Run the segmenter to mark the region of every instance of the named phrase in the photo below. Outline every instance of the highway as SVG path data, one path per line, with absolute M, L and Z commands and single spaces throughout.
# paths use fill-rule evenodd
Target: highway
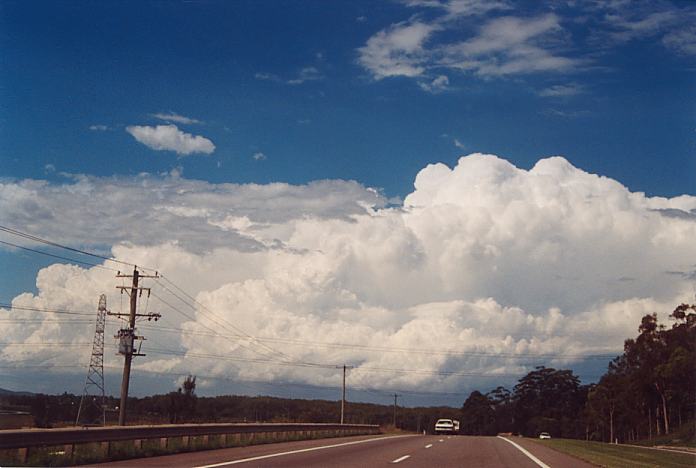
M 337 438 L 283 443 L 194 452 L 173 455 L 127 460 L 99 465 L 113 467 L 184 467 L 213 468 L 231 466 L 270 467 L 340 467 L 350 468 L 381 466 L 414 467 L 489 467 L 494 468 L 515 467 L 523 468 L 566 467 L 581 468 L 593 466 L 579 460 L 552 450 L 528 440 L 516 438 L 452 436 L 401 435 L 397 436 L 381 435 Z

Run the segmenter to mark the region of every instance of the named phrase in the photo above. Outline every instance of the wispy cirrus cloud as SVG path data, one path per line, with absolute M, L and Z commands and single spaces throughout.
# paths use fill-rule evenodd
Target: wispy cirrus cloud
M 425 91 L 435 94 L 440 93 L 449 89 L 449 78 L 445 75 L 441 75 L 430 81 L 423 81 L 418 83 L 419 87 Z
M 147 126 L 130 126 L 126 127 L 126 131 L 134 137 L 139 142 L 156 151 L 173 151 L 180 155 L 184 156 L 196 153 L 210 154 L 214 152 L 215 146 L 211 140 L 202 136 L 189 134 L 182 131 L 175 125 L 171 124 L 167 125 Z
M 696 21 L 696 7 L 691 3 L 686 2 L 679 4 L 664 2 L 642 1 L 637 0 L 629 2 L 601 2 L 594 8 L 602 14 L 600 22 L 604 28 L 592 33 L 594 44 L 603 47 L 614 47 L 631 41 L 658 38 L 667 49 L 681 55 L 696 55 L 696 29 L 693 25 Z
M 666 34 L 662 39 L 663 45 L 672 50 L 680 54 L 687 55 L 696 55 L 696 27 L 690 26 L 682 29 L 674 30 Z
M 585 86 L 577 83 L 569 83 L 563 84 L 554 85 L 544 89 L 540 90 L 537 94 L 543 97 L 566 97 L 573 96 L 579 94 L 584 93 L 586 90 Z
M 257 72 L 254 76 L 257 80 L 270 81 L 291 85 L 299 85 L 307 82 L 323 80 L 325 77 L 317 67 L 313 66 L 307 66 L 302 68 L 291 78 L 283 78 L 277 74 L 262 72 Z
M 430 60 L 431 52 L 423 47 L 433 32 L 442 28 L 438 25 L 416 21 L 395 24 L 373 35 L 364 46 L 358 49 L 359 55 L 358 62 L 371 73 L 373 78 L 379 80 L 387 77 L 398 76 L 414 77 L 421 76 L 425 71 Z
M 172 122 L 180 124 L 198 124 L 203 123 L 199 120 L 180 115 L 176 113 L 172 112 L 167 113 L 159 113 L 151 114 L 151 116 L 159 120 L 167 122 Z
M 419 11 L 407 20 L 393 23 L 374 33 L 358 51 L 357 63 L 375 80 L 396 77 L 412 78 L 423 91 L 430 92 L 438 89 L 426 80 L 447 74 L 448 80 L 453 81 L 456 74 L 474 76 L 484 79 L 513 77 L 535 74 L 564 74 L 581 72 L 598 65 L 598 55 L 580 47 L 590 45 L 592 50 L 616 47 L 631 40 L 658 37 L 666 48 L 683 55 L 696 54 L 696 9 L 689 5 L 677 6 L 668 2 L 650 2 L 646 1 L 569 3 L 551 6 L 544 4 L 533 12 L 516 9 L 521 3 L 510 1 L 457 0 L 403 0 L 401 4 Z M 581 92 L 579 87 L 575 89 L 558 87 L 540 94 L 545 97 L 567 96 Z M 574 31 L 579 27 L 589 28 L 585 38 Z
M 294 85 L 298 85 L 304 83 L 308 81 L 315 81 L 324 79 L 324 75 L 314 66 L 309 66 L 301 69 L 295 78 L 289 79 L 286 84 Z
M 477 35 L 465 41 L 445 45 L 440 48 L 442 57 L 436 64 L 464 71 L 469 71 L 484 77 L 547 72 L 557 73 L 572 70 L 580 64 L 579 60 L 566 57 L 555 51 L 558 44 L 562 42 L 563 29 L 558 16 L 554 14 L 548 14 L 531 18 L 505 17 L 493 19 L 480 28 Z
M 460 24 L 455 18 L 481 15 L 494 9 L 502 9 L 508 5 L 502 2 L 494 2 L 484 6 L 483 2 L 468 1 L 458 2 L 417 2 L 408 5 L 437 7 L 446 10 L 447 14 L 434 20 L 426 21 L 418 18 L 392 25 L 378 32 L 368 39 L 365 45 L 358 49 L 358 63 L 377 80 L 398 76 L 418 78 L 438 70 L 451 70 L 483 77 L 506 76 L 542 72 L 558 73 L 573 70 L 581 65 L 581 60 L 563 55 L 563 46 L 565 42 L 565 31 L 558 16 L 552 13 L 531 17 L 504 16 L 487 20 L 480 26 L 467 29 L 474 32 L 465 40 L 452 40 L 461 32 Z M 426 91 L 432 91 L 433 87 L 421 80 L 418 85 Z M 446 40 L 435 41 L 439 33 L 448 35 Z
M 405 0 L 404 3 L 410 7 L 421 7 L 438 9 L 447 13 L 446 19 L 449 19 L 462 16 L 473 16 L 485 14 L 494 10 L 506 10 L 511 8 L 510 2 L 499 0 Z
M 111 130 L 111 127 L 101 124 L 93 124 L 95 125 L 91 125 L 87 128 L 91 131 L 106 131 Z

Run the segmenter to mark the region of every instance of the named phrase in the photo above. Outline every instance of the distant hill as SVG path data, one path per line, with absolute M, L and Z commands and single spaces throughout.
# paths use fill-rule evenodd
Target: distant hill
M 13 391 L 1 388 L 0 389 L 0 396 L 30 396 L 35 394 L 31 392 L 21 391 Z

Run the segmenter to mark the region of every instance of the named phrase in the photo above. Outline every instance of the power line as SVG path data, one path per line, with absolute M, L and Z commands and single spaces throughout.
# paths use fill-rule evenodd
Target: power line
M 85 368 L 88 366 L 82 365 L 33 365 L 11 366 L 4 366 L 0 365 L 0 369 L 17 369 L 19 370 L 29 368 L 42 368 L 46 369 L 59 368 Z
M 613 359 L 617 354 L 556 354 L 552 353 L 538 354 L 524 353 L 520 354 L 470 351 L 443 351 L 428 349 L 400 348 L 371 346 L 367 345 L 343 343 L 333 343 L 265 337 L 255 337 L 256 340 L 301 345 L 305 347 L 321 347 L 378 352 L 402 353 L 424 355 L 436 355 L 470 357 L 480 357 L 514 359 L 560 359 L 564 358 L 581 360 L 602 359 Z M 179 333 L 186 335 L 214 337 L 237 338 L 244 337 L 244 335 L 224 335 L 215 331 L 210 333 L 193 331 L 175 327 L 153 327 L 141 326 L 145 328 L 150 328 L 172 333 Z M 194 321 L 195 325 L 204 326 L 204 325 Z
M 0 308 L 12 310 L 37 312 L 44 313 L 61 314 L 72 315 L 93 316 L 94 314 L 86 312 L 80 312 L 68 310 L 54 309 L 20 306 L 15 306 L 11 304 L 4 303 L 0 303 Z
M 294 362 L 316 366 L 325 366 L 325 364 L 312 363 L 300 361 L 285 353 L 269 346 L 261 342 L 257 338 L 231 323 L 222 317 L 220 317 L 203 304 L 199 302 L 189 294 L 170 280 L 162 275 L 159 276 L 166 281 L 201 308 L 208 313 L 216 323 L 224 328 L 230 328 L 236 331 L 265 349 L 273 355 L 278 355 L 288 362 Z M 159 285 L 189 307 L 196 311 L 196 307 L 168 288 L 163 283 Z M 252 348 L 247 348 L 258 354 L 264 355 L 258 351 Z
M 197 325 L 205 328 L 213 332 L 207 336 L 213 336 L 226 337 L 220 334 L 219 332 L 203 323 L 196 321 L 196 318 L 174 306 L 162 298 L 155 293 L 151 293 L 155 298 L 174 311 L 186 318 L 190 320 Z M 250 351 L 261 356 L 269 358 L 273 356 L 269 355 L 253 348 L 240 341 L 236 341 L 237 344 Z M 168 290 L 165 286 L 160 284 L 159 285 L 186 304 L 183 300 L 174 293 Z M 225 327 L 221 324 L 217 323 L 218 326 Z M 238 335 L 234 337 L 243 337 L 243 335 Z M 183 332 L 185 330 L 179 329 Z M 190 308 L 190 304 L 187 304 Z
M 275 382 L 247 380 L 241 380 L 229 377 L 196 374 L 196 376 L 202 379 L 220 380 L 229 381 L 236 383 L 265 385 L 275 387 L 281 386 L 290 387 L 296 387 L 320 390 L 329 390 L 334 391 L 342 388 L 337 386 L 319 386 L 306 384 L 287 382 Z M 364 387 L 350 387 L 351 391 L 356 391 L 375 394 L 380 396 L 393 395 L 394 390 L 386 390 Z M 447 392 L 426 392 L 398 390 L 398 392 L 406 394 L 423 395 L 461 396 L 461 393 Z M 159 371 L 153 371 L 134 368 L 134 371 L 150 374 L 185 376 L 191 375 L 191 372 Z M 105 368 L 118 369 L 116 366 L 105 366 Z
M 37 242 L 71 251 L 92 257 L 124 265 L 135 267 L 136 265 L 132 263 L 119 260 L 112 257 L 108 257 L 83 250 L 71 247 L 52 241 L 30 234 L 8 227 L 0 225 L 0 232 L 3 232 Z M 154 271 L 154 269 L 142 267 L 140 268 Z
M 74 263 L 80 264 L 93 267 L 101 268 L 112 271 L 117 271 L 117 270 L 101 265 L 83 261 L 78 260 L 45 252 L 27 247 L 4 241 L 0 240 L 0 243 L 13 247 L 25 250 L 31 252 L 67 261 Z
M 29 323 L 37 323 L 41 324 L 46 323 L 73 324 L 90 324 L 94 322 L 90 320 L 80 319 L 17 319 L 0 319 L 0 323 L 22 324 Z
M 166 277 L 162 275 L 161 278 L 188 298 L 205 311 L 215 318 L 217 318 L 217 315 L 204 305 L 197 301 L 194 297 L 189 294 Z M 238 327 L 230 323 L 223 318 L 219 318 L 223 323 L 229 325 L 230 328 L 250 339 L 256 341 L 256 338 Z M 289 360 L 295 360 L 292 357 L 271 347 L 257 341 L 257 343 L 273 354 L 280 355 Z M 161 286 L 187 305 L 195 310 L 195 307 L 177 295 L 165 286 L 161 284 Z
M 378 352 L 404 353 L 426 355 L 444 355 L 468 357 L 482 357 L 516 359 L 560 359 L 597 360 L 614 358 L 617 354 L 561 354 L 547 353 L 541 354 L 523 353 L 519 354 L 511 353 L 501 353 L 474 351 L 443 351 L 427 349 L 417 349 L 397 347 L 385 347 L 346 343 L 333 343 L 265 337 L 253 337 L 255 341 L 264 341 L 320 347 L 347 349 L 354 349 Z M 195 317 L 174 306 L 153 292 L 154 297 L 168 307 L 191 321 L 197 326 L 207 329 L 209 333 L 196 331 L 175 327 L 150 327 L 146 325 L 140 325 L 141 328 L 160 330 L 164 332 L 177 332 L 185 335 L 204 336 L 227 338 L 249 338 L 249 334 L 232 334 L 226 335 L 202 323 L 196 321 Z M 33 311 L 47 313 L 79 315 L 93 316 L 92 313 L 30 307 L 14 306 L 10 304 L 0 303 L 0 308 Z M 242 342 L 236 342 L 249 350 L 265 357 L 269 356 L 249 347 Z M 84 321 L 84 323 L 91 323 L 91 321 Z M 17 319 L 18 323 L 23 320 Z

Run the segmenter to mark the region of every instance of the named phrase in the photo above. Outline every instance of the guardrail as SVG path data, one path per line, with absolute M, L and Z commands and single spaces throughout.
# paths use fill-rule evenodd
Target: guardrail
M 111 442 L 133 441 L 128 452 L 136 452 L 142 450 L 144 440 L 152 453 L 167 453 L 212 448 L 219 448 L 257 443 L 355 435 L 376 434 L 380 432 L 378 425 L 273 423 L 265 424 L 224 424 L 197 424 L 142 426 L 88 427 L 80 428 L 5 430 L 0 430 L 0 450 L 17 450 L 15 460 L 23 464 L 28 461 L 30 449 L 38 450 L 39 447 L 60 447 L 60 450 L 51 453 L 60 455 L 63 460 L 74 460 L 75 447 L 81 444 L 97 444 L 98 458 L 107 459 L 111 456 Z M 175 446 L 169 446 L 172 439 L 176 440 Z M 125 451 L 120 447 L 120 452 Z

